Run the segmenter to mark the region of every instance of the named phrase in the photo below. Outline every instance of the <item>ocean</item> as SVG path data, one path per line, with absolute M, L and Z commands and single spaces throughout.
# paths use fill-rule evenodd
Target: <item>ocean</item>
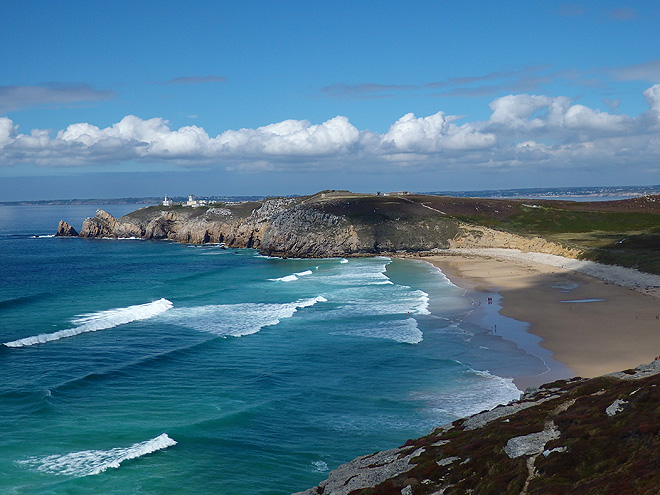
M 317 485 L 333 469 L 357 456 L 395 447 L 444 423 L 520 397 L 511 377 L 545 372 L 544 360 L 490 329 L 485 319 L 474 318 L 476 305 L 435 267 L 422 261 L 384 258 L 282 259 L 261 256 L 256 250 L 184 245 L 162 241 L 53 238 L 59 219 L 67 220 L 76 228 L 100 206 L 117 217 L 135 209 L 134 205 L 80 205 L 72 206 L 0 206 L 0 411 L 0 494 L 287 494 Z M 510 320 L 511 328 L 525 332 L 524 324 Z M 504 329 L 508 320 L 500 317 L 497 328 Z

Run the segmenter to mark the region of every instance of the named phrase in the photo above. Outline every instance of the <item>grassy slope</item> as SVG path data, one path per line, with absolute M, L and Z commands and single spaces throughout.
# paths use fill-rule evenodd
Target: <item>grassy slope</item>
M 542 387 L 537 396 L 557 397 L 541 404 L 494 421 L 479 429 L 464 430 L 461 420 L 454 422 L 451 429 L 435 431 L 428 436 L 406 442 L 412 452 L 422 446 L 426 450 L 413 461 L 416 465 L 410 472 L 386 481 L 375 487 L 353 491 L 350 495 L 400 494 L 403 487 L 410 486 L 414 495 L 429 495 L 448 485 L 447 494 L 475 493 L 496 495 L 521 493 L 529 472 L 525 456 L 512 459 L 505 454 L 504 447 L 510 438 L 542 431 L 549 420 L 553 421 L 560 433 L 560 438 L 547 442 L 545 449 L 561 448 L 566 451 L 537 456 L 534 462 L 536 476 L 531 479 L 526 493 L 539 495 L 562 494 L 656 494 L 659 477 L 657 454 L 660 450 L 660 426 L 657 421 L 660 399 L 660 375 L 632 381 L 606 377 L 584 380 L 559 381 Z M 604 411 L 616 399 L 625 400 L 624 410 L 611 418 Z M 437 464 L 438 459 L 455 457 L 457 461 L 443 467 Z
M 514 203 L 509 215 L 505 216 L 481 211 L 458 213 L 456 217 L 466 222 L 479 224 L 522 235 L 537 235 L 555 242 L 584 250 L 586 259 L 640 269 L 647 272 L 660 274 L 660 198 L 656 197 L 658 201 L 650 201 L 648 205 L 640 200 L 631 200 L 601 203 L 582 203 L 543 201 L 544 202 L 518 201 Z

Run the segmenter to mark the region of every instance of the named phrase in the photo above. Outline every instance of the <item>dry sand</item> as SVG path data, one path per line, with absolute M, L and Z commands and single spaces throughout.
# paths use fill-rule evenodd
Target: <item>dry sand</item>
M 440 268 L 454 284 L 469 291 L 484 291 L 499 292 L 502 296 L 501 314 L 531 324 L 530 332 L 542 338 L 542 346 L 552 352 L 554 359 L 564 364 L 578 376 L 592 377 L 631 368 L 651 361 L 660 354 L 660 276 L 648 275 L 633 270 L 535 253 L 522 253 L 516 250 L 496 249 L 466 250 L 448 250 L 446 255 L 437 255 L 421 258 Z

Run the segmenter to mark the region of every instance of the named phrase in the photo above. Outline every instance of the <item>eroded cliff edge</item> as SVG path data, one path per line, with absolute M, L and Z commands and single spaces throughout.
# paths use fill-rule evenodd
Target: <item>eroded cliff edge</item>
M 637 368 L 592 379 L 560 380 L 529 391 L 519 400 L 438 428 L 425 437 L 409 441 L 401 447 L 360 457 L 337 468 L 320 485 L 295 495 L 428 495 L 477 494 L 482 495 L 613 494 L 657 494 L 659 481 L 658 456 L 660 452 L 660 360 Z
M 455 214 L 465 209 L 490 209 L 495 215 L 516 209 L 506 202 L 486 201 L 454 204 L 451 213 L 437 208 L 437 197 L 420 195 L 388 196 L 363 195 L 344 192 L 322 192 L 315 195 L 298 198 L 273 198 L 258 202 L 222 203 L 196 208 L 181 206 L 155 206 L 143 208 L 117 219 L 103 210 L 84 222 L 79 236 L 86 238 L 120 238 L 165 239 L 186 243 L 222 243 L 227 247 L 259 249 L 262 254 L 287 257 L 326 257 L 431 252 L 452 247 L 506 247 L 574 257 L 581 252 L 537 237 L 518 235 L 463 222 Z M 450 205 L 444 201 L 443 209 Z

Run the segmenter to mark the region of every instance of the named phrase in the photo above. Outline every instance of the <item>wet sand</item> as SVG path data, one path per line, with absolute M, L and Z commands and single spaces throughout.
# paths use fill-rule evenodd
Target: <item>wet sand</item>
M 487 300 L 487 293 L 500 293 L 500 314 L 530 324 L 529 332 L 542 338 L 540 345 L 550 351 L 553 359 L 568 367 L 556 366 L 541 383 L 570 376 L 592 377 L 631 368 L 651 361 L 660 354 L 660 298 L 657 291 L 640 288 L 634 290 L 579 273 L 571 269 L 531 261 L 523 256 L 503 257 L 491 254 L 462 253 L 455 249 L 451 254 L 420 258 L 435 265 L 456 285 L 467 290 L 483 306 L 482 300 Z M 519 388 L 538 384 L 538 377 L 518 377 L 515 381 Z M 511 340 L 525 342 L 524 336 L 519 335 Z

